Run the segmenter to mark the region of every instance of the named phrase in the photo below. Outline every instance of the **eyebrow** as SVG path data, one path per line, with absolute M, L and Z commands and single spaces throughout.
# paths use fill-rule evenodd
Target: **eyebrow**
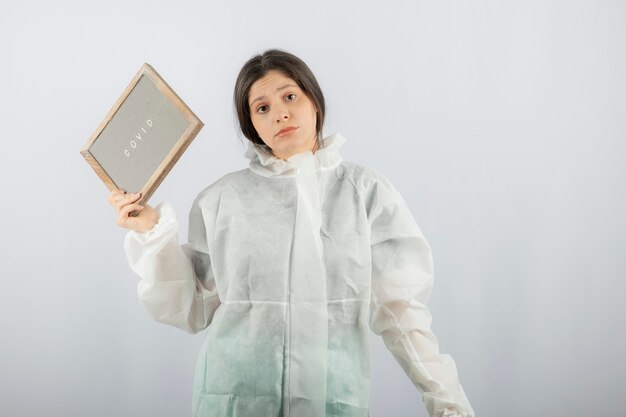
M 297 87 L 296 85 L 292 84 L 286 84 L 282 86 L 277 88 L 276 91 L 277 92 L 284 89 L 288 87 Z M 266 96 L 260 96 L 256 98 L 248 105 L 252 106 L 256 101 L 266 98 Z

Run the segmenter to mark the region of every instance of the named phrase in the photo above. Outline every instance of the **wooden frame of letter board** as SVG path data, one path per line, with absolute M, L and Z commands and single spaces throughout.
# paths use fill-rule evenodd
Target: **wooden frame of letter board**
M 89 149 L 127 98 L 143 75 L 148 76 L 158 89 L 173 105 L 179 109 L 188 123 L 188 127 L 169 152 L 141 190 L 130 190 L 134 192 L 142 192 L 142 197 L 137 203 L 144 205 L 161 183 L 204 125 L 202 121 L 198 118 L 150 64 L 144 63 L 133 79 L 84 146 L 80 152 L 92 168 L 105 184 L 110 191 L 119 189 L 96 159 L 90 154 Z M 137 211 L 130 214 L 136 215 Z

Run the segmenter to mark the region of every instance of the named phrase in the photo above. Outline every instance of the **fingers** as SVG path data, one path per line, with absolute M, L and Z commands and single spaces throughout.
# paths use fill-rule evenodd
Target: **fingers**
M 109 193 L 108 200 L 111 205 L 115 206 L 115 203 L 119 201 L 120 199 L 127 198 L 128 194 L 125 191 L 121 190 L 114 190 Z
M 137 203 L 134 204 L 129 204 L 123 207 L 121 211 L 120 210 L 120 215 L 127 217 L 130 212 L 135 210 L 139 211 L 145 208 Z
M 127 220 L 130 218 L 129 213 L 134 210 L 141 211 L 144 207 L 136 203 L 132 204 L 128 204 L 121 209 L 117 220 L 118 225 L 125 225 Z
M 122 192 L 112 192 L 109 197 L 110 204 L 114 206 L 118 212 L 124 206 L 128 204 L 133 203 L 137 201 L 141 198 L 141 193 L 130 194 Z
M 113 190 L 109 193 L 108 197 L 108 201 L 112 206 L 114 203 L 114 201 L 117 195 L 125 193 L 121 190 Z

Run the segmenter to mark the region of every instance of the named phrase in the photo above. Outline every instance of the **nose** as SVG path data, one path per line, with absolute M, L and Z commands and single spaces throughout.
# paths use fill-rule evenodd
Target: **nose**
M 285 121 L 289 119 L 289 112 L 285 109 L 280 109 L 277 111 L 276 118 L 276 122 L 279 123 L 282 121 Z

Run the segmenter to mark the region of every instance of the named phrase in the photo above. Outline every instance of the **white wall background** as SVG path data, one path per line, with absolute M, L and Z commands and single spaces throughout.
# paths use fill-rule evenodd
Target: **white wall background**
M 180 238 L 185 241 L 188 211 L 197 192 L 225 173 L 247 166 L 234 124 L 231 95 L 238 69 L 252 55 L 273 46 L 289 50 L 305 60 L 317 76 L 329 103 L 326 133 L 341 132 L 348 140 L 342 151 L 345 159 L 378 169 L 390 178 L 403 195 L 433 248 L 436 274 L 430 305 L 441 350 L 455 358 L 463 385 L 478 416 L 581 416 L 622 415 L 626 407 L 625 324 L 626 256 L 626 3 L 619 1 L 317 1 L 199 2 L 183 1 L 0 1 L 0 254 L 0 416 L 182 416 L 190 414 L 192 372 L 203 334 L 193 335 L 151 321 L 136 298 L 136 277 L 127 265 L 122 245 L 125 230 L 116 226 L 105 188 L 78 153 L 144 61 L 153 65 L 207 124 L 150 201 L 170 201 L 185 226 Z M 379 339 L 373 335 L 371 413 L 375 417 L 426 416 L 421 397 Z

